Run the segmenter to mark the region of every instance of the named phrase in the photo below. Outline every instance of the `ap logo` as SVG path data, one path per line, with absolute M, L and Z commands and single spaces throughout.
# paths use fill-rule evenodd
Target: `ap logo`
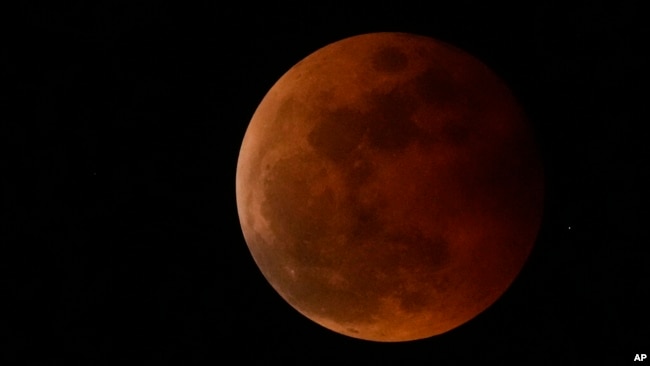
M 634 358 L 634 361 L 644 361 L 647 357 L 647 355 L 645 354 L 636 354 Z

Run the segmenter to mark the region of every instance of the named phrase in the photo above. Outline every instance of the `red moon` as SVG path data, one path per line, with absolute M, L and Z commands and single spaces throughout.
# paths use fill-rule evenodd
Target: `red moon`
M 276 291 L 297 311 L 326 328 L 351 337 L 374 341 L 393 342 L 420 339 L 444 333 L 469 321 L 494 303 L 508 288 L 522 268 L 534 244 L 542 217 L 543 173 L 532 130 L 511 92 L 491 70 L 472 56 L 449 45 L 427 37 L 401 33 L 372 33 L 344 39 L 314 52 L 287 71 L 268 92 L 253 115 L 243 140 L 237 165 L 236 186 L 237 207 L 244 237 L 257 266 Z

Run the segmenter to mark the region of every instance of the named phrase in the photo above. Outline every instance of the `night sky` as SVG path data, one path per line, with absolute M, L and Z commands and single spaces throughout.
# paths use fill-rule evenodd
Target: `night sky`
M 21 5 L 5 13 L 9 26 L 0 39 L 0 87 L 8 96 L 0 100 L 0 137 L 3 150 L 0 179 L 0 301 L 9 308 L 0 315 L 0 362 L 4 365 L 117 365 L 134 362 L 145 365 L 196 365 L 239 363 L 304 365 L 317 363 L 354 364 L 475 364 L 526 365 L 579 363 L 589 359 L 608 366 L 631 363 L 636 353 L 650 354 L 650 258 L 647 254 L 649 152 L 647 75 L 649 26 L 639 1 L 544 2 L 526 1 L 514 7 L 467 1 L 411 7 L 401 0 L 361 11 L 306 2 L 298 7 L 243 4 L 228 9 L 215 2 L 159 2 L 71 1 L 66 4 Z M 376 31 L 398 31 L 427 35 L 452 44 L 478 57 L 508 83 L 534 125 L 545 166 L 546 189 L 544 218 L 534 252 L 514 284 L 493 306 L 468 323 L 448 333 L 425 340 L 392 344 L 361 341 L 333 333 L 303 317 L 280 298 L 259 272 L 243 239 L 236 210 L 234 181 L 238 151 L 249 120 L 268 89 L 291 66 L 315 50 L 346 37 Z

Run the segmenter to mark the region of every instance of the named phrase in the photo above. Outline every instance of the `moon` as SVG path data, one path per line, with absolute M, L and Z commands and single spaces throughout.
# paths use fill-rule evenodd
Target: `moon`
M 543 172 L 532 129 L 508 87 L 490 69 L 469 54 L 433 38 L 403 33 L 372 33 L 347 38 L 321 48 L 293 66 L 270 89 L 254 113 L 244 137 L 237 164 L 236 183 L 237 208 L 244 238 L 259 269 L 277 293 L 302 315 L 331 330 L 355 338 L 384 342 L 395 342 L 422 339 L 447 332 L 471 320 L 495 302 L 507 290 L 524 265 L 536 239 L 543 210 Z

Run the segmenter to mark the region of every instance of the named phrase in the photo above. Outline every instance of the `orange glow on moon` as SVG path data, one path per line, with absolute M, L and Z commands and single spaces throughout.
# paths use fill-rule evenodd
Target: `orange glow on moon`
M 376 341 L 407 341 L 441 334 L 466 323 L 495 302 L 518 275 L 534 244 L 541 219 L 543 191 L 542 168 L 531 130 L 510 91 L 496 75 L 472 56 L 434 39 L 403 33 L 376 33 L 347 38 L 318 50 L 291 68 L 268 92 L 254 114 L 243 141 L 237 166 L 236 191 L 239 217 L 246 242 L 258 267 L 272 286 L 296 310 L 322 326 L 347 336 Z

